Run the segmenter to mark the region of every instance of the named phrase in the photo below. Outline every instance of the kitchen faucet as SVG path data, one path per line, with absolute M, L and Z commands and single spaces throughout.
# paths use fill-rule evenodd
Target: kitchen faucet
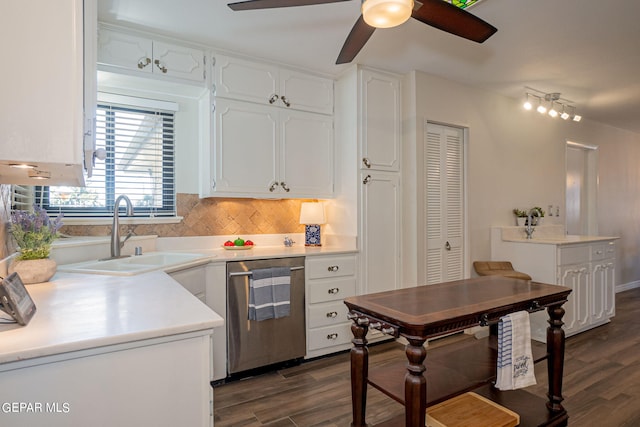
M 528 212 L 527 217 L 527 222 L 525 226 L 526 238 L 528 239 L 532 239 L 533 231 L 534 233 L 535 229 L 533 225 L 533 216 L 534 212 L 539 218 L 541 214 L 539 210 L 535 208 L 533 208 Z
M 128 233 L 124 240 L 120 243 L 119 222 L 119 204 L 123 199 L 126 203 L 126 216 L 132 216 L 134 212 L 133 206 L 129 198 L 125 195 L 121 195 L 116 198 L 114 206 L 113 222 L 111 236 L 111 258 L 121 258 L 121 249 L 126 241 L 131 237 L 132 233 Z

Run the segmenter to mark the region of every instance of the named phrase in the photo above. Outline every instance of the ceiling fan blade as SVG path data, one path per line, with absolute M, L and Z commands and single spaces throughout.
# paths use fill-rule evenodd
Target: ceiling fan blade
M 336 64 L 350 63 L 364 46 L 374 32 L 376 28 L 372 27 L 365 23 L 364 19 L 361 15 L 354 25 L 345 42 L 336 61 Z
M 479 43 L 483 42 L 493 35 L 497 30 L 495 27 L 474 15 L 447 2 L 440 0 L 416 0 L 416 7 L 420 2 L 423 6 L 414 8 L 412 13 L 412 17 L 426 24 L 450 33 Z
M 290 7 L 301 6 L 342 2 L 351 0 L 244 0 L 246 1 L 234 2 L 227 5 L 234 11 L 249 10 Z

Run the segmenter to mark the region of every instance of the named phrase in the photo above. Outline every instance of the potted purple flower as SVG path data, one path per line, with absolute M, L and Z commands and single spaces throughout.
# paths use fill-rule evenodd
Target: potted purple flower
M 57 265 L 54 260 L 49 258 L 52 243 L 58 236 L 58 231 L 62 225 L 62 214 L 51 220 L 44 209 L 34 204 L 33 212 L 16 210 L 11 213 L 11 233 L 19 249 L 19 254 L 9 268 L 9 273 L 16 271 L 24 283 L 38 283 L 48 281 L 55 273 Z

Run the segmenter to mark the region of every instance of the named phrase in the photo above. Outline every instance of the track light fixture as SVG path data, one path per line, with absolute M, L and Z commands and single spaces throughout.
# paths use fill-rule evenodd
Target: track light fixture
M 576 108 L 570 100 L 561 97 L 559 92 L 546 93 L 530 87 L 525 87 L 525 100 L 523 104 L 523 108 L 530 111 L 533 107 L 532 100 L 537 100 L 538 104 L 536 110 L 541 114 L 548 114 L 551 118 L 559 117 L 566 121 L 571 117 L 573 121 L 578 122 L 583 118 L 576 113 Z

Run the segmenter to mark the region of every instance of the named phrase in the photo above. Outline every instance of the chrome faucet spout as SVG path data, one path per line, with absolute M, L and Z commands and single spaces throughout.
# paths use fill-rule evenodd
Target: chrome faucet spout
M 541 214 L 539 210 L 534 208 L 529 211 L 527 215 L 527 222 L 525 226 L 525 231 L 527 240 L 528 239 L 532 239 L 533 232 L 535 231 L 535 228 L 533 224 L 533 217 L 534 213 L 540 218 Z
M 121 195 L 115 200 L 114 207 L 113 222 L 112 226 L 111 239 L 111 258 L 116 258 L 121 257 L 121 249 L 123 246 L 125 241 L 129 239 L 132 234 L 128 232 L 128 234 L 123 241 L 120 241 L 119 224 L 119 208 L 120 202 L 124 200 L 126 204 L 126 216 L 132 216 L 134 212 L 133 206 L 129 198 L 125 195 Z

